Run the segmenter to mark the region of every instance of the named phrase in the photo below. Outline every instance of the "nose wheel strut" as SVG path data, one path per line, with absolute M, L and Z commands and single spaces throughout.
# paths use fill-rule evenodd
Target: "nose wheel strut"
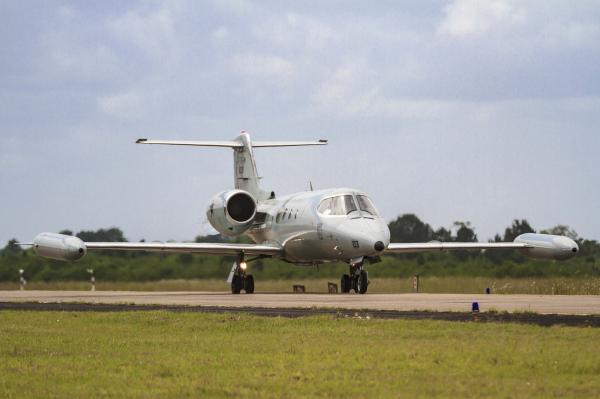
M 369 282 L 368 279 L 368 272 L 363 269 L 363 262 L 362 261 L 355 263 L 349 263 L 349 274 L 344 274 L 341 279 L 341 293 L 349 293 L 353 289 L 356 293 L 361 294 L 365 294 L 367 291 Z

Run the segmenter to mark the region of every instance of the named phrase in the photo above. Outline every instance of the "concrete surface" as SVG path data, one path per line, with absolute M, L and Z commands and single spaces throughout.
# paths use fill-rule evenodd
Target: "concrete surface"
M 143 304 L 209 306 L 284 308 L 297 308 L 318 307 L 356 309 L 411 311 L 414 310 L 467 312 L 471 310 L 471 304 L 475 301 L 479 303 L 480 311 L 533 312 L 543 314 L 600 315 L 600 296 L 530 295 L 486 295 L 464 294 L 368 294 L 364 295 L 350 294 L 295 294 L 287 293 L 245 294 L 235 295 L 224 292 L 153 292 L 79 291 L 0 291 L 0 302 L 32 302 L 55 303 L 76 302 L 114 304 Z

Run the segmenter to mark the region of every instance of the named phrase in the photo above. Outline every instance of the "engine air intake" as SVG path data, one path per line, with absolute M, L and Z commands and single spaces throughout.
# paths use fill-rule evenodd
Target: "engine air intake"
M 238 222 L 245 222 L 253 218 L 256 209 L 256 205 L 253 198 L 249 195 L 245 193 L 241 192 L 237 193 L 230 197 L 227 203 L 227 212 L 231 218 Z

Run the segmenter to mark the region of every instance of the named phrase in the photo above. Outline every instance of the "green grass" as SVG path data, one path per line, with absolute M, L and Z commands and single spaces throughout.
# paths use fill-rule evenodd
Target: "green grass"
M 486 287 L 491 287 L 492 293 L 501 294 L 525 294 L 600 295 L 600 278 L 574 278 L 499 278 L 448 276 L 444 277 L 435 277 L 421 277 L 421 292 L 434 293 L 484 293 Z M 180 279 L 153 281 L 131 282 L 121 282 L 97 281 L 96 290 L 157 291 L 229 291 L 229 286 L 223 279 Z M 293 284 L 300 284 L 305 285 L 308 292 L 327 292 L 327 281 L 339 283 L 338 279 L 333 278 L 293 279 L 272 280 L 256 278 L 256 292 L 292 292 Z M 369 293 L 405 293 L 412 292 L 412 278 L 387 278 L 370 275 L 371 283 L 369 287 Z M 31 290 L 89 290 L 91 285 L 87 282 L 76 281 L 72 282 L 51 282 L 35 281 L 27 284 L 26 289 Z M 17 282 L 0 282 L 0 290 L 14 290 L 20 288 Z
M 557 327 L 550 328 L 515 324 L 490 324 L 313 317 L 294 319 L 257 317 L 245 315 L 151 312 L 94 313 L 1 311 L 0 319 L 0 398 L 101 397 L 261 397 L 545 397 L 595 397 L 600 393 L 600 329 Z

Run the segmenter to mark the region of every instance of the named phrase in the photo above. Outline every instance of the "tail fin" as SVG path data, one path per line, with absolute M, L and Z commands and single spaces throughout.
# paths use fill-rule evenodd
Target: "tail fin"
M 326 145 L 328 140 L 323 140 L 307 142 L 283 142 L 277 141 L 251 142 L 249 134 L 243 131 L 238 137 L 231 141 L 178 141 L 160 140 L 138 139 L 136 144 L 152 144 L 173 145 L 192 146 L 225 147 L 234 149 L 234 178 L 235 188 L 244 190 L 250 192 L 258 201 L 270 198 L 271 194 L 261 189 L 259 183 L 260 178 L 257 172 L 255 160 L 252 148 L 299 146 Z

